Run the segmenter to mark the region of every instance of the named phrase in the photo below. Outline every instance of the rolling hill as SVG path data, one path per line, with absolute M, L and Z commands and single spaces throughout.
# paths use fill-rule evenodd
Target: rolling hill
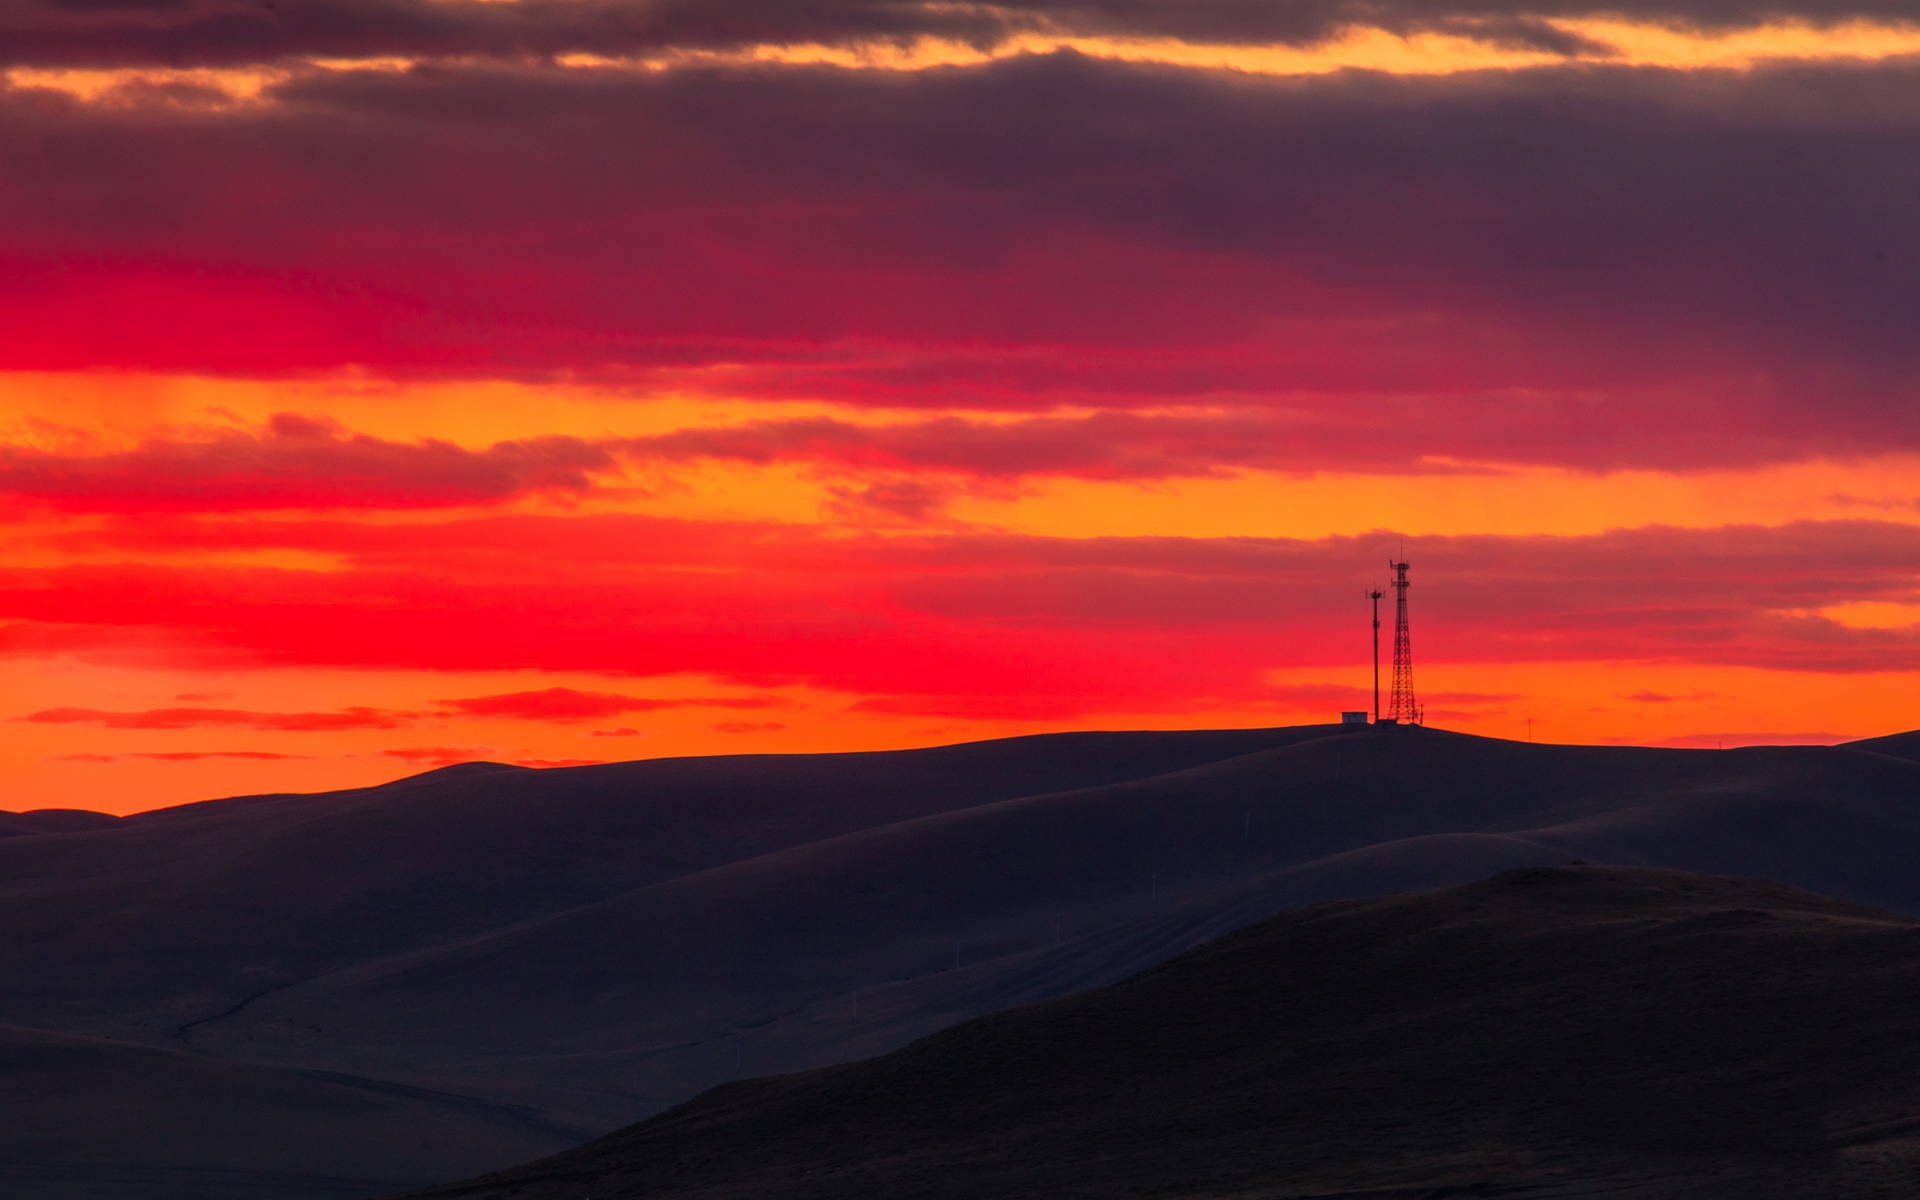
M 1301 908 L 1230 935 L 1119 984 L 968 1022 L 873 1060 L 720 1086 L 656 1118 L 558 1156 L 495 1175 L 411 1193 L 412 1200 L 860 1200 L 987 1200 L 1005 1197 L 1400 1197 L 1837 1198 L 1911 1196 L 1920 1150 L 1920 921 L 1774 884 L 1658 870 L 1582 867 L 1520 869 L 1454 889 Z
M 0 1189 L 25 1198 L 107 1194 L 58 1190 L 60 1163 L 127 1161 L 116 1197 L 337 1198 L 343 1178 L 389 1190 L 501 1166 L 644 1119 L 726 1080 L 813 1068 L 884 1053 L 968 1018 L 1112 983 L 1230 931 L 1301 904 L 1460 884 L 1504 870 L 1585 860 L 1767 878 L 1899 912 L 1920 913 L 1920 765 L 1915 734 L 1844 746 L 1705 751 L 1527 745 L 1418 729 L 1309 726 L 1272 730 L 1061 734 L 902 752 L 665 760 L 542 771 L 471 763 L 369 789 L 209 801 L 83 828 L 0 838 L 0 1022 L 28 1036 L 79 1037 L 101 1055 L 165 1050 L 139 1069 L 167 1073 L 196 1062 L 264 1072 L 304 1116 L 280 1144 L 232 1135 L 254 1174 L 199 1191 L 172 1190 L 181 1142 L 161 1122 L 101 1126 L 93 1148 L 28 1110 L 0 1131 Z M 353 1133 L 373 1122 L 439 1122 L 433 1149 Z M 192 1142 L 209 1172 L 223 1162 L 217 1135 Z M 180 1114 L 220 1104 L 183 1084 Z M 324 1105 L 295 1095 L 310 1084 L 332 1088 Z M 50 1115 L 62 1111 L 56 1076 L 45 1076 Z M 392 1117 L 396 1095 L 417 1115 Z

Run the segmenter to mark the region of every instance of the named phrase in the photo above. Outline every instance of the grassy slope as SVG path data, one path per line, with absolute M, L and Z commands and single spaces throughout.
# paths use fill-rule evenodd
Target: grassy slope
M 1194 1198 L 1407 1194 L 1453 1185 L 1527 1196 L 1897 1196 L 1920 1165 L 1920 923 L 1771 883 L 1644 869 L 1576 867 L 1520 870 L 1447 891 L 1312 906 L 1247 928 L 1121 984 L 966 1023 L 874 1060 L 717 1088 L 655 1119 L 514 1172 L 412 1194 L 424 1198 L 763 1200 L 1154 1196 Z

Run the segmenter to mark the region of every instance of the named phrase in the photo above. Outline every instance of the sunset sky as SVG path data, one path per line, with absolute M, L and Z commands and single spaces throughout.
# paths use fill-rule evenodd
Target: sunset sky
M 1370 705 L 1367 602 L 1403 543 L 1411 568 L 1415 680 L 1432 725 L 1499 737 L 1673 746 L 1843 740 L 1920 725 L 1920 32 L 1910 0 L 1541 0 L 1018 0 L 1000 5 L 864 0 L 15 0 L 0 7 L 0 631 L 7 808 L 144 809 L 225 794 L 364 785 L 467 758 L 546 765 L 690 754 L 896 748 L 1047 730 L 1304 724 Z

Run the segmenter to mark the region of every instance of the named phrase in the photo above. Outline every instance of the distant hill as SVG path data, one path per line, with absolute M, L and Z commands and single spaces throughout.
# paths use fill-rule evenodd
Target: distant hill
M 999 1200 L 1006 1197 L 1607 1197 L 1621 1200 L 1908 1197 L 1920 1175 L 1920 922 L 1778 885 L 1641 868 L 1520 869 L 1450 890 L 1302 908 L 1228 936 L 1123 983 L 965 1023 L 875 1060 L 720 1086 L 656 1118 L 561 1155 L 493 1175 L 408 1194 L 415 1200 Z
M 1885 754 L 1914 761 L 1920 761 L 1920 730 L 1900 733 L 1846 743 L 1847 749 Z
M 451 943 L 682 877 L 852 832 L 1008 798 L 1149 777 L 1300 740 L 1321 730 L 1306 729 L 1128 734 L 1061 734 L 892 753 L 741 756 L 660 760 L 541 771 L 491 764 L 462 764 L 372 788 L 232 798 L 154 810 L 85 834 L 0 840 L 0 977 L 15 981 L 0 993 L 0 1022 L 140 1039 L 170 1040 L 180 1025 L 211 1016 L 260 992 L 390 954 Z
M 254 1174 L 199 1186 L 193 1200 L 303 1200 L 342 1196 L 340 1179 L 426 1184 L 559 1149 L 656 1113 L 726 1080 L 817 1067 L 884 1053 L 968 1018 L 1111 983 L 1252 922 L 1307 903 L 1461 884 L 1504 870 L 1584 860 L 1760 877 L 1920 915 L 1920 763 L 1898 753 L 1900 737 L 1849 746 L 1690 750 L 1529 745 L 1413 728 L 1302 727 L 1260 730 L 1056 734 L 912 751 L 662 760 L 545 771 L 472 763 L 362 790 L 233 798 L 159 810 L 94 828 L 0 839 L 0 1026 L 200 1057 L 339 1086 L 283 1124 L 278 1142 L 231 1134 Z M 90 1093 L 80 1073 L 64 1098 L 55 1075 L 38 1076 L 46 1103 L 0 1123 L 0 1193 L 21 1200 L 169 1200 L 188 1146 L 209 1171 L 221 1164 L 219 1106 L 189 1086 L 168 1121 L 207 1106 L 207 1136 L 182 1141 L 164 1121 L 102 1124 L 87 1142 L 48 1115 Z M 388 1121 L 439 1123 L 431 1147 L 354 1133 Z M 61 1192 L 43 1155 L 56 1143 L 92 1184 Z M 393 1117 L 391 1096 L 418 1106 Z
M 125 818 L 89 810 L 71 809 L 40 809 L 23 812 L 0 811 L 0 837 L 8 837 L 47 833 L 81 832 L 115 827 L 121 824 Z

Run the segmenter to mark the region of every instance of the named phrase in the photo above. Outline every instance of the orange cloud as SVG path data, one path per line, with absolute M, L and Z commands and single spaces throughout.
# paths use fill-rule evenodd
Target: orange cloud
M 235 759 L 259 761 L 280 761 L 312 758 L 314 756 L 257 751 L 178 751 L 174 752 L 129 752 L 107 755 L 82 753 L 58 756 L 54 761 L 105 763 L 128 759 L 137 759 L 170 762 L 196 762 L 212 759 Z
M 777 696 L 735 697 L 690 697 L 659 699 L 635 697 L 616 693 L 588 692 L 561 687 L 542 690 L 437 701 L 471 717 L 500 717 L 568 723 L 629 713 L 680 707 L 712 707 L 736 709 L 755 709 L 786 706 L 789 702 Z
M 378 752 L 379 757 L 397 759 L 414 764 L 426 763 L 436 766 L 443 766 L 466 762 L 485 760 L 486 755 L 495 752 L 489 747 L 411 747 L 387 749 Z
M 363 729 L 393 729 L 405 727 L 421 714 L 354 707 L 334 712 L 283 713 L 201 708 L 173 708 L 128 712 L 68 707 L 43 710 L 13 719 L 44 724 L 89 723 L 120 730 L 175 730 L 213 726 L 229 726 L 285 732 L 328 732 Z

